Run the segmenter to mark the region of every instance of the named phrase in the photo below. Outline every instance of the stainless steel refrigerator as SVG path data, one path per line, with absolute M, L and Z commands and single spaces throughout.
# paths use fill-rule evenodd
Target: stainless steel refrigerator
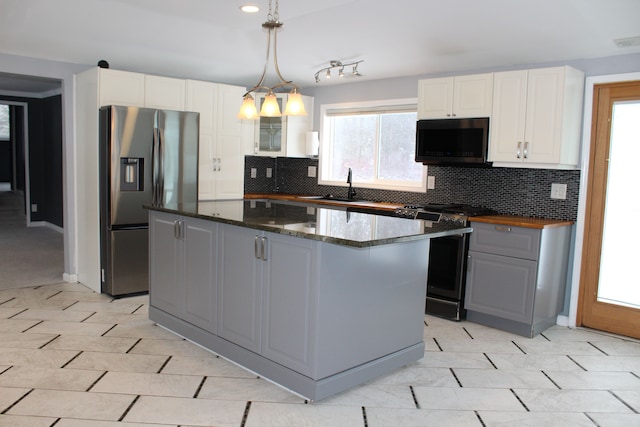
M 198 191 L 198 149 L 199 113 L 162 110 L 121 106 L 105 106 L 99 110 L 99 124 L 100 228 L 101 292 L 116 296 L 148 292 L 148 212 L 142 205 L 173 205 L 197 203 Z

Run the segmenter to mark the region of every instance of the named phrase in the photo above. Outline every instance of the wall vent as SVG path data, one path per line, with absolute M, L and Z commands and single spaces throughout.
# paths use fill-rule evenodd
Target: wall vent
M 640 46 L 640 36 L 635 36 L 637 37 L 632 37 L 616 39 L 613 40 L 617 47 L 622 48 L 626 48 L 636 46 Z

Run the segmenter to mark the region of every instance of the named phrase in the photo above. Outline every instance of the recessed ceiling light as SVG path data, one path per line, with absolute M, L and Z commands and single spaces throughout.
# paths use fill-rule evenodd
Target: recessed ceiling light
M 240 8 L 243 12 L 248 13 L 256 13 L 259 11 L 259 7 L 255 5 L 251 5 L 250 4 L 246 5 L 240 6 Z

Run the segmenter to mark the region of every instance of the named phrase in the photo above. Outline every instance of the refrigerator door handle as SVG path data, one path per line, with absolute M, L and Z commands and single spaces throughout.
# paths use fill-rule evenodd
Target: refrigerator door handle
M 164 202 L 164 160 L 165 156 L 164 149 L 164 129 L 158 129 L 158 186 L 158 194 L 157 194 L 159 205 L 162 205 Z
M 157 128 L 154 128 L 153 132 L 152 151 L 151 157 L 152 163 L 152 203 L 155 207 L 159 205 L 158 194 L 158 170 L 159 172 L 158 158 L 159 152 L 158 141 L 159 137 Z

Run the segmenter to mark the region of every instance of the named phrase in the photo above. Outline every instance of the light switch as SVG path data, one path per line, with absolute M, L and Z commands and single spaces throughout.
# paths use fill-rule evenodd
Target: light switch
M 427 189 L 435 189 L 435 176 L 428 176 L 427 183 Z

